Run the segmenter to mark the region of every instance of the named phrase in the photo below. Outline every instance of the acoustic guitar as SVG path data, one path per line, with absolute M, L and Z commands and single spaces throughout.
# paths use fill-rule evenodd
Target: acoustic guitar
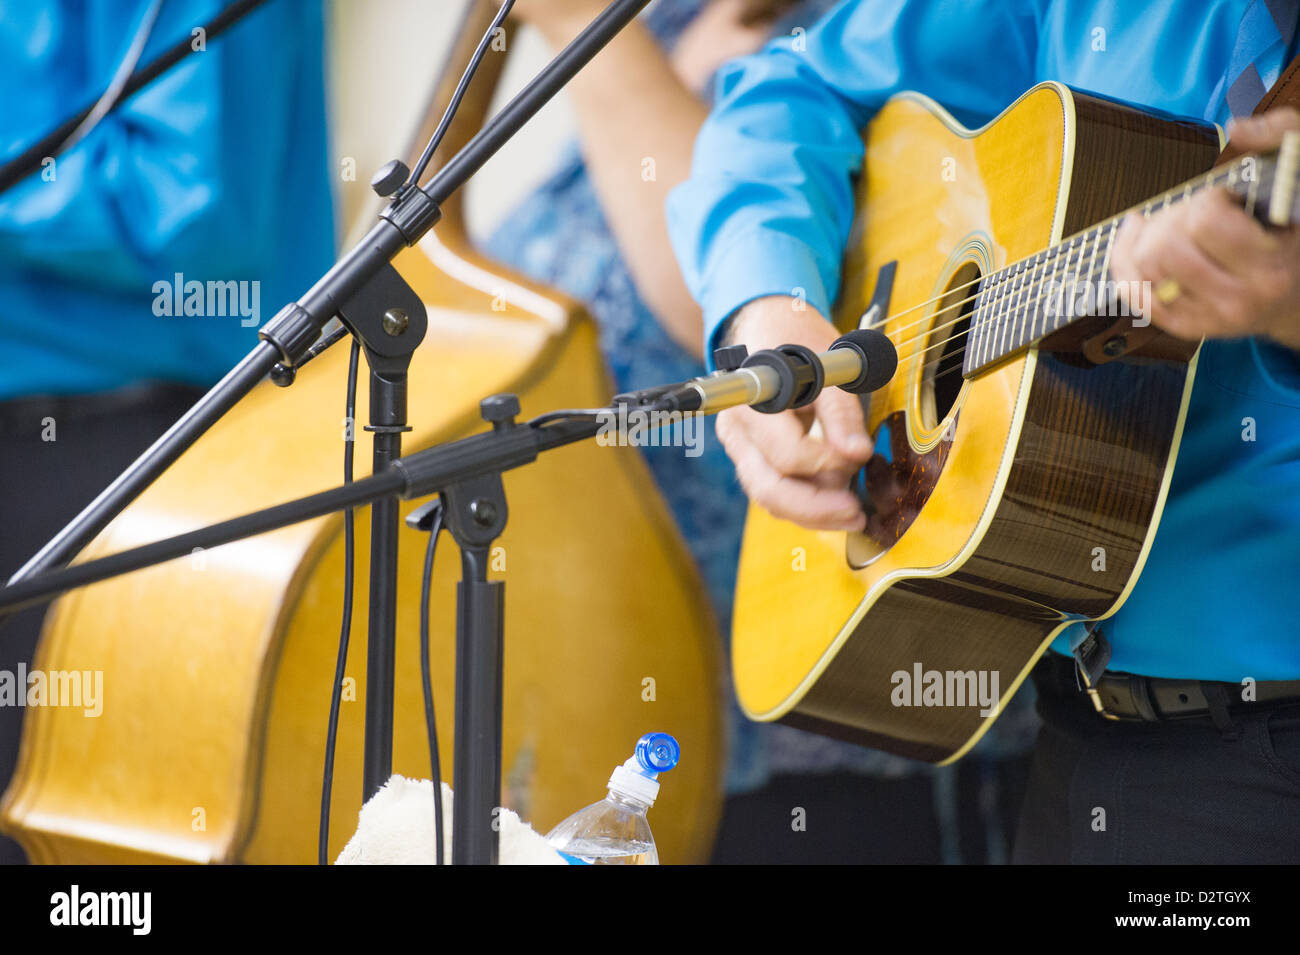
M 886 103 L 865 133 L 866 158 L 835 316 L 841 329 L 869 325 L 883 329 L 899 350 L 899 368 L 892 382 L 864 404 L 877 452 L 856 483 L 869 523 L 862 534 L 809 531 L 751 507 L 741 556 L 732 642 L 735 683 L 743 710 L 754 720 L 780 720 L 917 759 L 943 763 L 957 759 L 979 740 L 1057 634 L 1075 622 L 1104 620 L 1123 604 L 1140 572 L 1156 531 L 1176 457 L 1200 346 L 1174 341 L 1129 313 L 1106 282 L 1112 241 L 1125 208 L 1151 214 L 1208 187 L 1228 187 L 1255 216 L 1277 226 L 1294 223 L 1300 136 L 1287 139 L 1280 150 L 1212 168 L 1222 145 L 1217 127 L 1159 117 L 1049 83 L 1034 87 L 985 128 L 971 132 L 926 97 L 905 93 Z

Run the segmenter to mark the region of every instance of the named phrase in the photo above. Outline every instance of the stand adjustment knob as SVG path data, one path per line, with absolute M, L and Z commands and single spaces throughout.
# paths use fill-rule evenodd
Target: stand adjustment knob
M 410 169 L 400 160 L 395 159 L 388 162 L 376 172 L 371 181 L 371 188 L 381 197 L 386 198 L 394 194 L 409 179 Z
M 296 379 L 297 369 L 293 366 L 282 363 L 277 363 L 271 370 L 269 377 L 273 384 L 279 387 L 285 388 L 291 386 Z
M 512 393 L 502 393 L 487 397 L 480 402 L 480 409 L 482 418 L 493 425 L 495 431 L 514 424 L 514 417 L 520 413 L 520 404 L 517 396 Z
M 729 372 L 738 369 L 748 357 L 748 350 L 746 346 L 741 344 L 734 344 L 721 347 L 715 350 L 713 354 L 714 363 L 717 370 L 723 372 Z

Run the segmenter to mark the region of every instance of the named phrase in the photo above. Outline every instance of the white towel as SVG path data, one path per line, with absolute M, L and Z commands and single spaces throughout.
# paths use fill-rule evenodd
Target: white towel
M 396 774 L 362 807 L 356 832 L 338 856 L 335 864 L 433 864 L 435 856 L 434 820 L 431 781 L 413 780 Z M 514 812 L 503 808 L 499 813 L 499 863 L 518 865 L 566 865 L 564 859 L 537 833 Z M 451 864 L 451 828 L 453 796 L 451 787 L 442 783 L 445 864 Z

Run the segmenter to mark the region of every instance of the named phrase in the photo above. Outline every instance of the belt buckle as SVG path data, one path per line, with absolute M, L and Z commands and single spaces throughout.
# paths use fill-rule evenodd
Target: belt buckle
M 1088 694 L 1097 713 L 1109 720 L 1121 720 L 1120 716 L 1107 711 L 1100 694 L 1089 672 L 1095 672 L 1099 680 L 1103 674 L 1111 655 L 1111 650 L 1108 642 L 1098 627 L 1097 621 L 1089 621 L 1083 624 L 1088 636 L 1073 649 L 1073 656 L 1076 684 Z
M 1106 710 L 1100 693 L 1098 689 L 1090 683 L 1086 674 L 1081 674 L 1084 684 L 1084 689 L 1091 700 L 1097 713 L 1106 719 L 1114 721 L 1122 721 L 1123 717 Z

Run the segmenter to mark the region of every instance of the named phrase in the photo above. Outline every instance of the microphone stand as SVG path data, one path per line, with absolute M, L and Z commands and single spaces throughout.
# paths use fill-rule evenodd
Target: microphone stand
M 884 386 L 896 370 L 894 346 L 880 331 L 861 329 L 841 337 L 822 356 L 795 344 L 748 355 L 740 345 L 718 350 L 714 357 L 738 370 L 617 395 L 609 408 L 550 412 L 520 426 L 515 420 L 521 408 L 515 394 L 495 394 L 480 402 L 481 414 L 492 430 L 393 460 L 367 479 L 91 561 L 48 571 L 0 588 L 0 616 L 48 600 L 62 592 L 192 553 L 348 508 L 439 494 L 439 501 L 415 510 L 406 520 L 416 529 L 431 529 L 433 508 L 441 508 L 462 555 L 462 576 L 457 592 L 454 758 L 453 864 L 494 864 L 498 861 L 497 802 L 500 795 L 504 640 L 504 582 L 486 580 L 491 546 L 504 530 L 508 515 L 502 472 L 533 462 L 542 452 L 592 437 L 633 410 L 674 414 L 707 414 L 744 402 L 767 414 L 811 403 L 832 380 L 847 392 L 863 394 Z M 758 387 L 744 395 L 743 381 Z
M 307 354 L 325 326 L 336 315 L 361 344 L 370 367 L 371 422 L 367 429 L 373 433 L 373 482 L 397 463 L 407 425 L 406 379 L 411 355 L 427 331 L 427 315 L 419 298 L 390 263 L 399 251 L 415 244 L 440 219 L 442 203 L 460 187 L 646 5 L 650 0 L 614 0 L 427 183 L 398 189 L 376 225 L 299 300 L 284 307 L 259 332 L 260 342 L 251 352 L 17 572 L 3 592 L 91 565 L 60 570 L 278 364 L 292 370 Z M 373 497 L 372 522 L 366 719 L 363 794 L 368 799 L 391 776 L 398 515 L 396 490 Z M 403 166 L 390 162 L 375 180 L 376 191 L 398 184 L 390 177 Z

